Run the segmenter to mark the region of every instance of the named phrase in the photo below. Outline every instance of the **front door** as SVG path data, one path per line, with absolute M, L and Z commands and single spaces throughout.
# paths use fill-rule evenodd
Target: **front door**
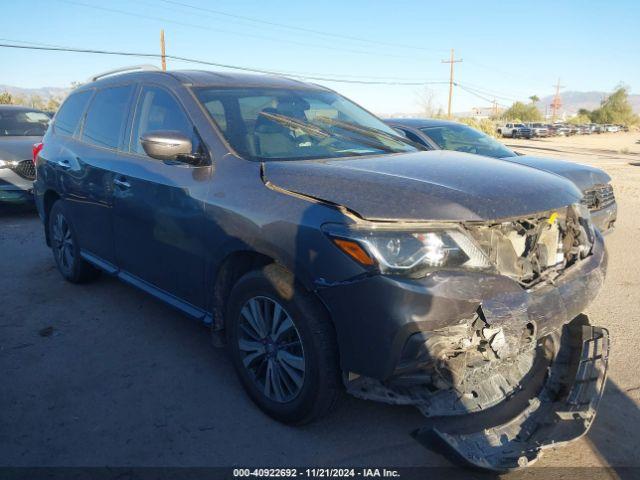
M 196 167 L 183 163 L 157 160 L 146 155 L 139 141 L 140 136 L 151 131 L 173 130 L 193 137 L 195 149 L 199 138 L 191 122 L 178 101 L 168 90 L 158 86 L 146 86 L 141 89 L 131 129 L 130 151 L 115 168 L 114 185 L 114 229 L 117 263 L 125 278 L 143 288 L 150 287 L 171 303 L 173 297 L 181 308 L 185 309 L 185 302 L 191 306 L 202 309 L 205 305 L 204 272 L 204 254 L 206 243 L 203 234 L 204 199 L 209 185 L 209 167 Z

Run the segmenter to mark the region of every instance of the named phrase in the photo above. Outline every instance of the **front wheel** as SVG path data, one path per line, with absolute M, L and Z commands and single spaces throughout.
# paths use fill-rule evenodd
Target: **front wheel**
M 295 282 L 292 274 L 276 264 L 272 264 L 243 276 L 234 287 L 230 296 L 227 311 L 226 329 L 228 345 L 234 366 L 245 389 L 254 402 L 266 413 L 281 422 L 295 424 L 307 423 L 324 415 L 332 408 L 340 391 L 340 373 L 335 332 L 326 312 L 316 298 Z

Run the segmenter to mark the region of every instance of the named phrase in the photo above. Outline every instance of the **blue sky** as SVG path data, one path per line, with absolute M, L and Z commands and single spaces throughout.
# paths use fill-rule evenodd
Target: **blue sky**
M 578 1 L 495 2 L 398 0 L 391 2 L 357 0 L 343 1 L 169 0 L 196 7 L 192 8 L 159 0 L 22 0 L 3 2 L 0 42 L 23 41 L 77 47 L 158 53 L 159 30 L 164 27 L 168 53 L 222 63 L 279 71 L 309 73 L 335 78 L 374 80 L 378 77 L 437 82 L 448 81 L 448 65 L 442 64 L 452 46 L 463 62 L 456 65 L 456 80 L 486 97 L 504 104 L 536 94 L 541 97 L 550 94 L 559 76 L 567 90 L 609 90 L 622 81 L 636 94 L 640 89 L 640 2 L 631 0 L 604 2 Z M 139 63 L 159 63 L 154 60 L 80 54 L 0 49 L 0 83 L 25 87 L 64 86 L 110 68 Z M 319 81 L 378 113 L 419 112 L 419 96 L 425 87 L 415 86 L 350 84 Z M 489 105 L 487 101 L 457 87 L 454 91 L 454 112 Z M 428 86 L 436 106 L 446 107 L 448 85 L 434 84 Z M 210 10 L 322 32 L 326 35 L 216 14 Z M 203 68 L 178 61 L 169 61 L 169 69 Z

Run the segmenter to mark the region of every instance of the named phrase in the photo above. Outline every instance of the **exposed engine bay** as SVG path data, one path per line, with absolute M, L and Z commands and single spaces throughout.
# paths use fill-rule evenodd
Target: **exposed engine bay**
M 558 276 L 561 271 L 589 255 L 594 241 L 594 231 L 589 219 L 589 211 L 582 205 L 572 205 L 560 210 L 542 213 L 532 217 L 490 224 L 471 225 L 467 227 L 483 250 L 489 254 L 491 260 L 501 274 L 514 278 L 523 286 L 530 287 L 542 280 L 552 280 Z

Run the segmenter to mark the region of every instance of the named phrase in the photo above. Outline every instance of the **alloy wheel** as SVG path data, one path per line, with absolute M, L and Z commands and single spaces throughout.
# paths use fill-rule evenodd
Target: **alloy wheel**
M 270 400 L 280 403 L 288 402 L 296 398 L 302 389 L 305 375 L 305 355 L 300 335 L 291 317 L 278 302 L 270 298 L 260 296 L 249 299 L 241 309 L 238 325 L 238 346 L 243 365 L 258 388 Z
M 52 234 L 53 240 L 53 250 L 59 265 L 65 272 L 69 272 L 73 269 L 74 255 L 74 248 L 73 239 L 69 225 L 64 217 L 61 213 L 58 213 L 53 224 Z

